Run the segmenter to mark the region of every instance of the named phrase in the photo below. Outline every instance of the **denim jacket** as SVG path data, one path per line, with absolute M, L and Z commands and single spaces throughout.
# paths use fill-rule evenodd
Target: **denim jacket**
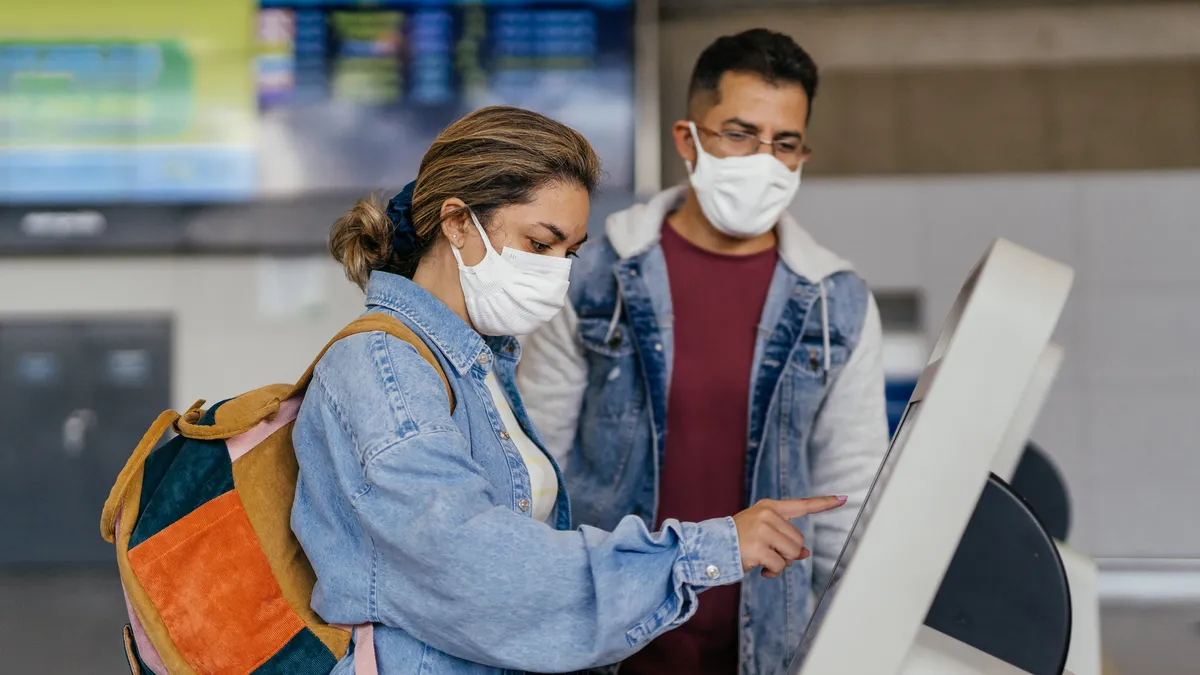
M 376 272 L 369 281 L 368 311 L 392 313 L 424 338 L 441 363 L 458 403 L 452 415 L 439 375 L 409 344 L 381 333 L 362 334 L 338 342 L 319 363 L 292 433 L 300 470 L 291 524 L 318 576 L 311 604 L 325 621 L 340 624 L 373 622 L 379 668 L 382 675 L 431 675 L 574 671 L 618 661 L 693 614 L 701 589 L 740 581 L 742 572 L 735 525 L 728 517 L 696 524 L 671 522 L 654 534 L 637 518 L 620 519 L 607 532 L 588 527 L 572 530 L 566 491 L 560 490 L 551 525 L 530 518 L 530 480 L 518 449 L 508 437 L 483 379 L 493 369 L 524 432 L 541 447 L 514 386 L 519 347 L 514 338 L 483 339 L 445 305 L 405 278 Z M 347 656 L 333 672 L 351 673 L 353 656 Z
M 792 566 L 777 581 L 750 574 L 742 583 L 740 657 L 742 675 L 782 675 L 798 644 L 810 614 L 810 592 L 823 588 L 887 446 L 887 433 L 879 315 L 870 291 L 849 265 L 818 245 L 786 214 L 777 227 L 779 259 L 762 313 L 752 368 L 745 483 L 749 501 L 837 494 L 849 496 L 847 505 L 833 512 L 796 521 L 814 555 Z M 518 382 L 531 416 L 564 469 L 577 522 L 610 529 L 631 513 L 651 524 L 657 520 L 659 470 L 662 465 L 673 352 L 671 294 L 659 236 L 665 216 L 682 202 L 684 189 L 678 188 L 609 218 L 604 236 L 584 247 L 574 266 L 567 310 L 527 340 Z

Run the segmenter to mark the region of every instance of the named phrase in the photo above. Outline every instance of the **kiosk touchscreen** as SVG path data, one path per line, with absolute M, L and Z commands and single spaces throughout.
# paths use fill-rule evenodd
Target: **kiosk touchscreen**
M 817 603 L 788 671 L 789 675 L 898 674 L 916 643 L 926 615 L 1004 441 L 1058 321 L 1073 281 L 1072 269 L 1001 239 L 995 241 L 967 278 L 949 314 L 831 576 Z

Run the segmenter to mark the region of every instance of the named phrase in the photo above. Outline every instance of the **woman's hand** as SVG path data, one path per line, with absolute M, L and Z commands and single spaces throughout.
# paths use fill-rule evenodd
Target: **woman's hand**
M 807 515 L 827 511 L 845 505 L 846 496 L 826 496 L 814 498 L 781 500 L 762 500 L 732 517 L 736 526 L 744 573 L 756 567 L 763 567 L 762 576 L 776 579 L 791 562 L 808 558 L 812 553 L 805 546 L 804 536 L 788 521 Z

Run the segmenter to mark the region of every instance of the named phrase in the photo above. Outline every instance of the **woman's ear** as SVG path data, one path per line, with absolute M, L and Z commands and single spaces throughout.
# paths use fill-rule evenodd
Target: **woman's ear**
M 442 232 L 449 242 L 456 248 L 460 249 L 465 245 L 471 221 L 466 204 L 458 198 L 449 198 L 443 202 L 440 213 Z

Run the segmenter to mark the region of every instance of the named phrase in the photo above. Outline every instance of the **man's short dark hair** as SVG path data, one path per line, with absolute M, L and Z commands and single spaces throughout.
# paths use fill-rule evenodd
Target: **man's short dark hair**
M 808 98 L 810 115 L 819 80 L 818 69 L 811 56 L 790 37 L 781 33 L 759 27 L 734 35 L 720 37 L 702 52 L 693 71 L 688 92 L 689 108 L 696 103 L 697 97 L 710 96 L 713 104 L 719 101 L 719 86 L 722 76 L 730 71 L 755 75 L 772 85 L 791 84 L 802 87 Z

